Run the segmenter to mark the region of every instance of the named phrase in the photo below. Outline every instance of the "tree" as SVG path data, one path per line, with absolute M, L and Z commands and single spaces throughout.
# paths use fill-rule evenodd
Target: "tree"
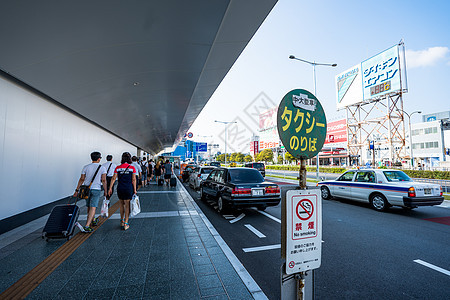
M 263 151 L 258 154 L 258 160 L 266 162 L 266 163 L 270 161 L 271 163 L 273 160 L 273 153 L 271 149 L 264 149 Z
M 243 163 L 245 158 L 244 154 L 243 154 L 239 152 L 237 153 L 236 153 L 235 157 L 235 161 L 238 162 L 242 163 L 242 161 Z
M 278 155 L 277 162 L 279 164 L 283 164 L 283 156 L 282 155 Z
M 296 161 L 296 158 L 292 156 L 289 152 L 286 152 L 285 155 L 285 160 L 286 160 L 290 162 L 294 161 L 295 159 Z
M 252 162 L 253 161 L 253 157 L 251 155 L 247 155 L 244 157 L 244 161 L 247 162 Z

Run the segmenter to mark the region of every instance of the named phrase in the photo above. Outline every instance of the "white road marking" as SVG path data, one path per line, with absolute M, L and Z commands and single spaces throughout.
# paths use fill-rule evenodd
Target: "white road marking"
M 223 215 L 224 218 L 228 220 L 230 219 L 234 219 L 236 217 L 233 215 Z
M 277 222 L 281 224 L 281 220 L 263 211 L 258 210 L 256 210 L 260 213 Z
M 244 226 L 246 227 L 256 235 L 260 238 L 265 238 L 266 236 L 251 225 L 249 224 L 245 224 Z
M 245 217 L 245 214 L 243 213 L 234 219 L 230 221 L 230 223 L 234 223 L 239 221 L 240 220 Z
M 179 191 L 138 191 L 137 195 L 138 193 L 138 195 L 141 194 L 152 194 L 165 193 L 163 194 L 172 193 L 179 193 Z
M 281 244 L 277 244 L 275 245 L 271 245 L 258 247 L 248 248 L 243 248 L 242 250 L 247 253 L 250 252 L 255 252 L 269 250 L 277 249 L 281 248 Z
M 422 265 L 444 274 L 450 276 L 450 271 L 444 269 L 431 264 L 426 262 L 419 259 L 413 261 L 415 262 Z

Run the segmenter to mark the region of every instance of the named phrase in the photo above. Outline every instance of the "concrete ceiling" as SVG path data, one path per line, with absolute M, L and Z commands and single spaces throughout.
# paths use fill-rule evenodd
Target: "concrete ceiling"
M 109 131 L 148 152 L 155 153 L 180 141 L 238 57 L 277 1 L 273 0 L 164 0 L 106 0 L 62 1 L 58 0 L 20 1 L 0 0 L 0 69 Z

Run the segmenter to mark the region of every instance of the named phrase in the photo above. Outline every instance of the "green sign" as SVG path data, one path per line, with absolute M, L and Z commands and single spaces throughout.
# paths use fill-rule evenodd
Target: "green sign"
M 312 158 L 320 152 L 325 141 L 327 129 L 326 117 L 323 109 L 317 98 L 311 93 L 302 89 L 297 89 L 289 92 L 284 96 L 278 108 L 277 119 L 277 127 L 280 138 L 287 151 L 293 156 L 298 159 L 302 158 L 307 159 Z

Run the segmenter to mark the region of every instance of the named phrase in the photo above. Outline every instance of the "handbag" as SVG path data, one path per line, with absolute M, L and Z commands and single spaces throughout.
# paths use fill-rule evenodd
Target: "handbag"
M 104 197 L 101 210 L 101 214 L 99 214 L 103 217 L 108 218 L 109 214 L 108 216 L 108 210 L 110 201 L 105 198 L 107 197 Z
M 94 175 L 89 185 L 82 185 L 80 186 L 79 191 L 77 195 L 79 199 L 88 199 L 89 197 L 90 192 L 90 188 L 101 166 L 99 166 Z
M 130 202 L 130 217 L 134 217 L 135 216 L 141 212 L 141 209 L 139 200 L 139 196 L 135 194 L 134 194 Z

